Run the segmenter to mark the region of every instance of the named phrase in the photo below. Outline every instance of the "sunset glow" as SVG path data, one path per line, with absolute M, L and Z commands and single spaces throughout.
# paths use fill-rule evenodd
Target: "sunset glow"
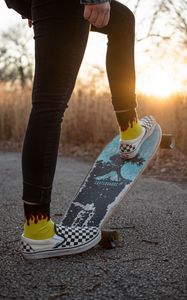
M 135 53 L 136 69 L 136 88 L 138 92 L 148 95 L 162 98 L 167 97 L 174 93 L 181 92 L 187 93 L 185 81 L 187 77 L 187 70 L 185 60 L 181 61 L 184 56 L 184 52 L 180 52 L 180 50 L 174 43 L 173 48 L 169 46 L 160 47 L 160 50 L 152 48 L 151 40 L 146 40 L 145 43 L 136 43 Z M 106 73 L 105 66 L 107 43 L 107 39 L 106 35 L 91 32 L 89 38 L 85 54 L 79 75 L 79 78 L 88 83 L 94 78 L 97 91 L 107 91 L 108 87 L 108 83 Z M 27 28 L 27 21 L 21 19 L 19 15 L 12 10 L 8 10 L 4 2 L 1 2 L 0 7 L 0 30 L 5 30 L 10 25 L 25 23 L 25 27 Z M 138 10 L 137 19 L 137 29 L 139 29 L 138 24 L 141 23 L 141 20 L 146 18 L 144 6 L 142 6 L 142 9 Z M 127 3 L 131 9 L 136 1 L 129 1 L 121 0 L 118 2 Z M 146 30 L 148 25 L 144 24 L 138 32 L 143 35 Z M 146 10 L 148 15 L 151 11 L 151 7 Z M 31 49 L 34 49 L 33 41 L 31 41 Z M 164 48 L 164 56 L 161 54 Z M 146 52 L 145 49 L 149 49 L 149 52 Z M 169 48 L 169 53 L 165 50 Z
M 152 74 L 147 75 L 141 74 L 137 80 L 137 91 L 139 91 L 144 94 L 149 95 L 147 96 L 151 95 L 159 97 L 167 97 L 182 90 L 182 84 L 178 81 L 170 74 L 165 71 L 161 70 L 157 69 L 159 70 L 153 70 Z

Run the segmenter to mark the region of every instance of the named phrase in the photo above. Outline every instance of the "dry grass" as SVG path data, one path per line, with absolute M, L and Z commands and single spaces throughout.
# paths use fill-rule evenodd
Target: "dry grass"
M 94 86 L 91 90 L 79 83 L 76 88 L 69 103 L 69 107 L 66 111 L 62 128 L 61 144 L 70 144 L 76 146 L 85 145 L 102 145 L 108 142 L 117 132 L 117 124 L 116 119 L 110 99 L 110 96 L 108 92 L 100 92 L 97 94 Z M 178 147 L 185 153 L 187 153 L 187 99 L 178 94 L 170 98 L 162 101 L 154 98 L 146 97 L 142 95 L 138 95 L 138 110 L 140 115 L 153 114 L 161 125 L 164 133 L 173 133 L 176 138 Z M 4 86 L 0 85 L 0 142 L 9 141 L 15 143 L 17 142 L 21 143 L 23 139 L 25 132 L 31 106 L 31 90 L 29 89 L 22 91 L 17 90 L 11 91 L 6 90 Z
M 6 90 L 4 86 L 1 85 L 0 88 L 0 140 L 3 141 L 7 141 L 7 140 L 15 142 L 20 142 L 23 138 L 26 128 L 31 105 L 30 104 L 30 100 L 31 90 L 29 89 L 25 90 L 25 91 L 17 89 L 15 90 Z

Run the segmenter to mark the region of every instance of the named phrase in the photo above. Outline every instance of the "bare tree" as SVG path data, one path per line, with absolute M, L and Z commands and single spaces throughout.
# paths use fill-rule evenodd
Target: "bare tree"
M 128 0 L 124 2 L 132 6 L 133 1 L 133 5 L 132 9 L 135 14 L 138 15 L 139 11 L 144 10 L 144 15 L 146 15 L 146 10 L 151 10 L 149 16 L 144 17 L 143 14 L 137 27 L 142 28 L 138 25 L 142 25 L 146 22 L 146 29 L 142 31 L 138 29 L 137 36 L 138 34 L 137 41 L 141 41 L 150 38 L 155 38 L 165 40 L 175 38 L 180 39 L 185 45 L 187 42 L 187 0 L 154 0 L 150 1 L 146 0 L 136 0 L 132 1 Z M 157 25 L 161 23 L 163 27 Z M 168 33 L 166 34 L 166 30 Z
M 1 41 L 0 46 L 0 81 L 14 83 L 19 82 L 23 89 L 32 79 L 33 73 L 33 59 L 31 39 L 31 32 L 26 28 L 25 24 L 18 24 L 10 28 L 6 31 L 1 33 L 0 36 Z
M 145 53 L 155 61 L 162 63 L 170 58 L 170 61 L 173 57 L 173 68 L 177 68 L 177 65 L 186 65 L 187 63 L 187 0 L 124 0 L 119 0 L 128 5 L 135 14 L 136 16 L 136 32 L 137 50 Z M 186 86 L 187 80 L 184 77 L 183 86 Z

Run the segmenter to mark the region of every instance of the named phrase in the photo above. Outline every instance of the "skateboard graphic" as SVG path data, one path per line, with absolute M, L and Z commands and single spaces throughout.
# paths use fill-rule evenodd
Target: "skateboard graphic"
M 170 135 L 162 136 L 161 129 L 157 124 L 152 134 L 142 145 L 137 156 L 130 160 L 123 160 L 119 154 L 119 136 L 116 136 L 103 150 L 95 162 L 71 203 L 61 223 L 66 226 L 95 226 L 100 228 L 102 233 L 102 237 L 100 245 L 108 249 L 113 248 L 117 245 L 119 238 L 119 232 L 116 230 L 104 230 L 103 227 L 118 205 L 125 197 L 127 193 L 141 174 L 146 168 L 158 149 L 162 138 L 162 147 L 169 148 L 171 143 L 171 139 Z

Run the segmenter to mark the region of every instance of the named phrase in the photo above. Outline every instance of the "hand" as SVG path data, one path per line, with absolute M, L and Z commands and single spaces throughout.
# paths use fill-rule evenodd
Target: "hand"
M 101 28 L 107 25 L 109 21 L 110 17 L 110 6 L 109 2 L 104 2 L 106 3 L 85 5 L 84 12 L 84 18 L 90 22 L 90 23 L 96 27 Z
M 28 19 L 28 25 L 31 29 L 32 25 L 32 20 Z

